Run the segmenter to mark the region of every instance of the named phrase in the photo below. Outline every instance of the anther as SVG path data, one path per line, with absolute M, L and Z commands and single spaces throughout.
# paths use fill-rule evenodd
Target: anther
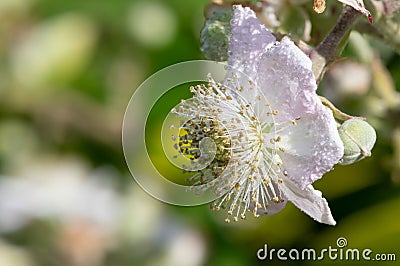
M 240 184 L 238 183 L 235 184 L 235 189 L 238 190 L 240 189 Z
M 257 218 L 261 215 L 257 214 L 257 210 L 255 208 L 253 211 L 253 215 L 256 219 Z

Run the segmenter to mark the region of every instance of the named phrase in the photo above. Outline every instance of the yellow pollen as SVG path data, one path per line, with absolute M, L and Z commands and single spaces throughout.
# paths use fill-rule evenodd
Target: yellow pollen
M 253 211 L 253 215 L 256 219 L 257 218 L 261 215 L 257 214 L 257 210 L 255 208 Z
M 238 183 L 235 184 L 235 189 L 238 190 L 240 189 L 240 184 Z

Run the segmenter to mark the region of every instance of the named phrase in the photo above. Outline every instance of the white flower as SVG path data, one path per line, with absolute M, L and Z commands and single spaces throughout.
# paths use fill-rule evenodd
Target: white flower
M 190 180 L 195 188 L 199 185 L 214 189 L 221 197 L 212 204 L 213 209 L 228 208 L 228 216 L 233 216 L 233 220 L 237 221 L 238 217 L 245 218 L 246 211 L 250 211 L 257 217 L 261 215 L 271 215 L 284 209 L 287 199 L 318 222 L 335 225 L 327 202 L 319 191 L 314 189 L 311 184 L 332 168 L 343 155 L 343 148 L 332 112 L 321 103 L 316 93 L 316 82 L 311 70 L 312 62 L 288 37 L 277 43 L 269 30 L 259 22 L 251 9 L 235 5 L 233 18 L 231 22 L 232 34 L 229 48 L 228 69 L 226 79 L 221 84 L 210 79 L 210 83 L 190 88 L 195 97 L 183 102 L 174 112 L 186 120 L 182 122 L 182 128 L 176 147 L 182 154 L 192 160 L 192 165 L 186 168 L 199 170 Z

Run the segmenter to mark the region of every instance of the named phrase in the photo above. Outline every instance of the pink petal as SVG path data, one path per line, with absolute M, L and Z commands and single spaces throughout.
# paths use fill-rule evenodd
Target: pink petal
M 354 8 L 356 10 L 364 15 L 368 18 L 370 23 L 372 24 L 372 16 L 370 12 L 366 9 L 364 4 L 363 1 L 364 0 L 337 0 L 339 1 Z
M 279 153 L 283 163 L 282 168 L 287 171 L 288 177 L 301 188 L 305 187 L 320 178 L 336 164 L 343 155 L 343 145 L 340 139 L 332 112 L 322 104 L 316 93 L 316 82 L 311 69 L 312 65 L 311 60 L 289 39 L 285 38 L 275 47 L 270 49 L 262 58 L 259 65 L 259 76 L 258 85 L 269 102 L 272 109 L 277 110 L 279 114 L 274 117 L 277 124 L 277 130 L 282 130 L 278 134 L 282 139 L 277 145 L 285 150 Z M 295 121 L 296 125 L 292 125 L 290 121 Z
M 234 6 L 234 14 L 231 22 L 232 30 L 231 29 L 232 34 L 229 49 L 229 55 L 228 64 L 235 69 L 242 72 L 247 75 L 252 79 L 256 78 L 257 63 L 262 54 L 266 51 L 268 46 L 275 41 L 275 37 L 272 34 L 256 17 L 255 13 L 248 7 L 243 7 L 239 5 Z
M 279 111 L 279 116 L 277 116 L 277 122 L 284 121 L 293 120 L 302 114 L 314 112 L 316 104 L 319 100 L 315 92 L 317 88 L 315 79 L 312 70 L 312 65 L 311 61 L 292 41 L 287 38 L 283 38 L 281 42 L 264 54 L 259 63 L 258 68 L 258 79 L 257 83 L 260 89 L 268 101 L 271 107 Z
M 333 225 L 337 224 L 332 215 L 326 199 L 322 197 L 322 193 L 318 190 L 316 190 L 310 185 L 303 189 L 301 189 L 296 185 L 289 180 L 285 179 L 281 185 L 280 183 L 280 188 L 283 194 L 297 207 L 318 222 Z
M 282 168 L 286 171 L 287 177 L 295 183 L 301 188 L 304 188 L 315 181 L 319 179 L 335 165 L 343 157 L 344 148 L 336 128 L 336 124 L 331 111 L 320 103 L 315 106 L 315 113 L 302 115 L 300 120 L 298 120 L 296 125 L 291 126 L 282 132 L 280 146 L 284 148 L 284 152 L 280 152 L 279 155 L 282 161 Z

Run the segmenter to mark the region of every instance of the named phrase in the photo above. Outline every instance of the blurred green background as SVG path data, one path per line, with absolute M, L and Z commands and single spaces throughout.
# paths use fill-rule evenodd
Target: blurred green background
M 274 216 L 248 220 L 244 222 L 224 224 L 225 213 L 211 212 L 207 206 L 187 207 L 172 206 L 158 201 L 141 190 L 130 175 L 124 160 L 121 143 L 121 127 L 125 109 L 135 89 L 154 72 L 175 63 L 203 58 L 200 51 L 199 34 L 204 22 L 203 9 L 208 1 L 156 0 L 115 0 L 60 1 L 40 0 L 0 0 L 0 265 L 24 266 L 43 265 L 229 265 L 255 265 L 269 263 L 257 259 L 256 252 L 266 244 L 271 248 L 321 248 L 336 247 L 337 237 L 346 237 L 349 248 L 370 248 L 375 253 L 395 253 L 400 261 L 400 113 L 399 102 L 400 72 L 399 55 L 385 43 L 357 33 L 352 34 L 344 53 L 346 58 L 332 66 L 318 90 L 347 113 L 367 117 L 377 130 L 378 140 L 371 157 L 348 167 L 337 166 L 314 185 L 324 193 L 338 223 L 335 227 L 318 224 L 290 204 L 280 213 Z M 304 24 L 290 22 L 291 14 L 301 14 L 300 19 L 314 24 L 307 41 L 314 45 L 330 29 L 342 5 L 331 2 L 327 11 L 320 15 L 312 13 L 312 1 L 291 1 L 299 5 L 288 5 L 280 18 L 283 24 L 295 27 L 293 37 L 304 37 Z M 292 264 L 313 265 L 318 262 L 299 261 Z M 186 89 L 176 95 L 187 95 Z M 384 265 L 397 265 L 394 261 Z M 156 151 L 153 160 L 158 161 Z

